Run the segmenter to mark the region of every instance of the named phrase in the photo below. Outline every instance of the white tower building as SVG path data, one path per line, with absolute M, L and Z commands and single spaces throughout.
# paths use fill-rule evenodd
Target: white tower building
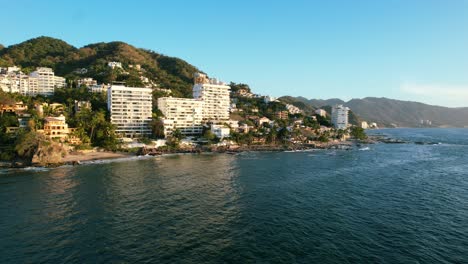
M 158 98 L 158 109 L 164 114 L 165 118 L 163 119 L 164 127 L 164 132 L 165 136 L 170 135 L 175 129 L 179 129 L 181 133 L 187 136 L 190 135 L 200 135 L 203 129 L 202 122 L 203 106 L 202 101 L 194 99 L 180 98 L 167 97 Z
M 125 137 L 138 137 L 151 135 L 150 123 L 152 119 L 152 88 L 144 88 L 128 87 L 117 85 L 113 85 L 108 88 L 108 106 L 111 116 L 111 123 L 117 126 L 116 132 Z
M 332 107 L 332 112 L 331 119 L 332 123 L 336 129 L 346 129 L 348 126 L 348 113 L 350 109 L 347 107 L 342 106 L 344 105 L 336 105 Z
M 61 88 L 65 87 L 65 78 L 56 76 L 51 68 L 42 67 L 38 67 L 35 71 L 30 74 L 30 78 L 34 78 L 37 80 L 37 89 L 31 89 L 31 86 L 29 89 L 28 95 L 34 96 L 39 94 L 47 96 L 54 95 L 54 88 Z
M 200 73 L 196 73 L 194 77 L 195 81 L 193 89 L 193 97 L 203 102 L 203 121 L 210 121 L 214 122 L 219 121 L 225 121 L 229 120 L 230 98 L 230 87 L 221 82 L 214 78 L 208 79 L 206 75 Z

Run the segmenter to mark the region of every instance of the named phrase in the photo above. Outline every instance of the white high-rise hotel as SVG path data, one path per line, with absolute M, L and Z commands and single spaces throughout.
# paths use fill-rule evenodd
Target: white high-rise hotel
M 230 87 L 221 82 L 214 78 L 208 79 L 206 75 L 200 73 L 196 73 L 194 77 L 195 81 L 193 88 L 193 98 L 203 101 L 203 121 L 210 121 L 214 122 L 219 121 L 225 121 L 229 120 L 230 94 Z
M 35 78 L 37 81 L 37 86 L 30 85 L 29 90 L 27 94 L 33 96 L 39 94 L 47 96 L 53 95 L 55 88 L 61 88 L 65 87 L 65 78 L 56 76 L 51 68 L 42 67 L 38 67 L 35 71 L 30 74 L 30 78 Z
M 197 135 L 201 134 L 203 129 L 202 125 L 203 109 L 202 102 L 196 99 L 180 98 L 164 97 L 162 98 L 158 98 L 158 109 L 165 115 L 165 119 L 163 120 L 164 128 L 164 134 L 167 135 L 171 134 L 174 129 L 179 129 L 183 135 Z
M 107 94 L 108 98 L 108 107 L 111 117 L 111 123 L 117 125 L 116 132 L 123 136 L 132 138 L 133 137 L 150 136 L 151 132 L 150 123 L 152 119 L 152 88 L 144 88 L 128 87 L 117 85 L 113 85 L 108 88 Z
M 336 105 L 332 107 L 332 112 L 331 119 L 332 123 L 336 129 L 346 129 L 348 126 L 348 113 L 350 109 L 347 107 L 342 106 L 344 105 Z
M 33 96 L 40 95 L 48 96 L 53 95 L 56 88 L 62 88 L 66 86 L 65 78 L 56 76 L 51 68 L 39 67 L 33 72 L 29 76 L 22 73 L 18 67 L 8 67 L 8 70 L 4 74 L 0 74 L 0 87 L 3 91 L 8 92 L 15 93 L 19 93 L 23 95 Z
M 164 97 L 158 99 L 158 107 L 165 116 L 164 123 L 165 136 L 169 134 L 175 129 L 179 129 L 184 135 L 194 135 L 201 134 L 202 130 L 202 124 L 209 122 L 216 124 L 224 123 L 229 120 L 230 94 L 230 87 L 215 79 L 210 79 L 205 75 L 197 72 L 194 77 L 193 95 L 195 99 Z

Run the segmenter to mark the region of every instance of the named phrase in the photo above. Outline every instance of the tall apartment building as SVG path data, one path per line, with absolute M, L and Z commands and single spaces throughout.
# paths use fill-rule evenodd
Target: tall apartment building
M 11 81 L 7 78 L 5 76 L 1 75 L 0 78 L 0 90 L 4 91 L 5 92 L 11 92 Z
M 230 87 L 219 81 L 215 79 L 210 79 L 205 75 L 200 73 L 196 73 L 194 77 L 195 81 L 193 88 L 193 98 L 203 101 L 203 121 L 210 121 L 214 122 L 219 121 L 225 121 L 229 120 L 230 98 Z
M 167 97 L 158 98 L 158 109 L 164 114 L 165 118 L 163 119 L 164 125 L 164 133 L 166 136 L 171 134 L 175 129 L 179 129 L 181 133 L 187 136 L 192 135 L 201 135 L 203 128 L 202 124 L 203 112 L 203 106 L 202 101 L 194 99 Z
M 108 88 L 107 92 L 108 100 L 107 104 L 111 115 L 111 123 L 117 126 L 116 132 L 125 137 L 138 137 L 151 135 L 150 123 L 152 119 L 152 89 L 148 88 L 127 87 L 119 85 L 113 85 Z
M 63 77 L 58 76 L 54 76 L 55 84 L 55 88 L 62 88 L 66 87 L 66 79 Z
M 17 80 L 16 75 L 8 74 L 1 74 L 0 77 L 0 90 L 4 91 L 5 92 L 14 93 L 19 92 L 19 83 Z
M 3 68 L 0 75 L 0 87 L 3 91 L 25 95 L 34 96 L 39 94 L 47 96 L 52 95 L 54 92 L 55 88 L 62 88 L 66 86 L 65 78 L 61 77 L 55 75 L 51 68 L 38 67 L 35 71 L 28 75 L 21 72 L 19 67 L 14 66 L 14 67 Z
M 39 94 L 46 95 L 53 95 L 55 87 L 55 77 L 54 73 L 51 68 L 39 67 L 35 71 L 30 74 L 31 79 L 32 78 L 36 78 L 38 83 L 38 89 L 36 90 L 30 90 L 29 93 L 31 95 L 35 95 Z
M 342 106 L 344 105 L 336 105 L 332 107 L 332 112 L 331 119 L 332 123 L 336 129 L 346 129 L 348 126 L 348 113 L 350 109 L 347 107 Z
M 47 96 L 53 95 L 55 88 L 61 88 L 65 87 L 66 83 L 65 82 L 65 78 L 56 76 L 51 68 L 42 67 L 38 67 L 35 71 L 30 74 L 30 79 L 37 79 L 37 88 L 29 89 L 28 95 L 34 96 L 39 94 Z
M 40 94 L 39 83 L 39 82 L 38 78 L 28 77 L 28 86 L 26 90 L 25 89 L 25 94 L 29 96 L 33 96 L 39 94 Z
M 9 72 L 6 74 L 1 74 L 0 77 L 0 87 L 3 91 L 11 93 L 19 93 L 23 95 L 28 95 L 29 89 L 30 91 L 30 86 L 36 87 L 37 83 L 35 79 L 34 80 L 30 80 L 29 76 L 21 72 Z
M 221 124 L 229 120 L 230 100 L 230 87 L 214 79 L 209 79 L 205 74 L 197 73 L 195 76 L 195 83 L 193 87 L 193 99 L 182 98 L 164 97 L 158 99 L 158 107 L 165 116 L 164 123 L 164 131 L 165 135 L 171 134 L 174 129 L 179 129 L 183 135 L 201 135 L 203 128 L 203 124 L 209 122 L 217 124 Z

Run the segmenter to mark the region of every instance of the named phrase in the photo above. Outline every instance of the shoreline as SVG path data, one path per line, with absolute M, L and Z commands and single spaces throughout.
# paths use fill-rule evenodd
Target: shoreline
M 103 160 L 114 159 L 130 157 L 135 156 L 134 154 L 123 152 L 98 151 L 100 152 L 86 152 L 76 153 L 78 152 L 68 154 L 63 158 L 62 159 L 60 163 L 63 164 L 72 164 L 70 165 L 78 164 L 82 162 L 87 162 L 92 161 Z
M 310 144 L 301 144 L 291 146 L 283 145 L 248 145 L 238 146 L 233 148 L 228 146 L 222 147 L 212 147 L 185 149 L 169 150 L 164 151 L 151 148 L 142 148 L 138 153 L 122 152 L 100 151 L 80 151 L 69 153 L 58 162 L 50 164 L 32 164 L 28 166 L 17 165 L 7 162 L 2 162 L 0 168 L 15 168 L 38 167 L 52 168 L 67 165 L 79 165 L 108 160 L 127 159 L 148 156 L 160 156 L 186 154 L 239 154 L 245 152 L 295 152 L 317 150 L 350 150 L 356 147 L 361 147 L 361 145 L 376 144 L 379 140 L 370 139 L 364 141 L 352 140 L 336 142 L 317 142 Z M 395 142 L 381 141 L 383 143 L 393 143 Z

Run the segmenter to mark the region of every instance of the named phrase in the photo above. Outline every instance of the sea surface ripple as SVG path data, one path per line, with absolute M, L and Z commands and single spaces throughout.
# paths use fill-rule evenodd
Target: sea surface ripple
M 389 129 L 371 132 L 425 144 L 376 144 L 350 151 L 324 150 L 307 152 L 269 153 L 250 152 L 237 155 L 220 154 L 212 155 L 180 155 L 61 167 L 53 169 L 0 170 L 0 263 L 268 263 L 468 263 L 468 129 Z

